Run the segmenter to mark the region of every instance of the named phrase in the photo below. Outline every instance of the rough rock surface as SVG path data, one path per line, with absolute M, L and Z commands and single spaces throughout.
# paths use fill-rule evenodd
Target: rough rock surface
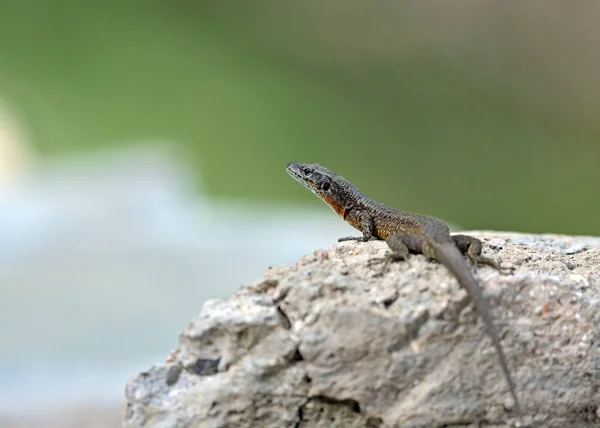
M 267 271 L 264 279 L 239 289 L 228 301 L 206 301 L 202 310 L 181 333 L 180 346 L 166 360 L 131 379 L 126 387 L 125 427 L 382 427 L 600 427 L 600 238 L 481 232 L 470 233 L 485 240 L 485 255 L 502 260 L 502 266 L 514 269 L 509 274 L 480 266 L 476 272 L 492 308 L 523 407 L 523 418 L 517 418 L 493 348 L 467 294 L 441 265 L 414 254 L 407 262 L 381 263 L 387 250 L 385 242 L 344 242 L 302 258 L 296 265 L 275 267 Z

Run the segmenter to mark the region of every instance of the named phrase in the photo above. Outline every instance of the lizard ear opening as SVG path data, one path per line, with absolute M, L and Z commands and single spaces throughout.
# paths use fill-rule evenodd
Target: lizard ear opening
M 328 182 L 324 182 L 322 185 L 322 190 L 324 191 L 328 191 L 330 188 L 330 183 Z

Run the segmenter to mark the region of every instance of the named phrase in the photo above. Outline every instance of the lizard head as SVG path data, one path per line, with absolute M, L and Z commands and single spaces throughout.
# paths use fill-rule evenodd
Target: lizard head
M 337 213 L 341 216 L 345 218 L 347 210 L 352 204 L 352 196 L 357 190 L 344 178 L 336 174 L 319 164 L 310 164 L 291 162 L 287 166 L 287 172 L 296 180 L 326 203 Z
M 332 187 L 334 184 L 334 173 L 319 164 L 309 164 L 290 162 L 287 166 L 287 172 L 296 180 L 309 190 L 322 199 L 325 199 L 328 194 L 332 191 Z

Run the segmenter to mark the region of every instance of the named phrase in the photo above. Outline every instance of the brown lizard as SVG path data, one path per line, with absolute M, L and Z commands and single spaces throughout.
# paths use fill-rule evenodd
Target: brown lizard
M 355 240 L 365 242 L 371 239 L 385 240 L 392 251 L 391 257 L 395 259 L 407 259 L 410 252 L 423 254 L 427 257 L 441 262 L 467 291 L 484 323 L 487 331 L 498 354 L 502 370 L 507 382 L 518 413 L 520 413 L 520 407 L 514 384 L 508 368 L 505 355 L 492 319 L 489 305 L 463 257 L 464 253 L 474 264 L 481 263 L 499 267 L 494 261 L 481 255 L 482 247 L 481 241 L 473 237 L 465 235 L 450 235 L 449 227 L 442 221 L 432 217 L 404 212 L 385 205 L 368 197 L 343 177 L 318 164 L 307 164 L 291 162 L 287 166 L 287 172 L 295 179 L 325 202 L 348 223 L 362 233 L 362 237 L 341 237 L 339 241 Z

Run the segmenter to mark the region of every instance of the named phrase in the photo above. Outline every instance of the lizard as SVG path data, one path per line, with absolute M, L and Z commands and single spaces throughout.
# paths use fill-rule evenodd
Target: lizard
M 394 260 L 407 260 L 409 253 L 420 253 L 431 259 L 441 262 L 452 274 L 469 295 L 482 319 L 498 356 L 502 371 L 508 385 L 517 413 L 521 412 L 515 386 L 508 367 L 505 354 L 492 318 L 489 305 L 465 260 L 465 254 L 475 267 L 479 262 L 499 269 L 499 265 L 491 259 L 482 256 L 482 242 L 475 237 L 459 234 L 451 235 L 448 225 L 437 218 L 400 211 L 368 197 L 343 177 L 318 164 L 289 162 L 286 169 L 291 176 L 322 200 L 349 224 L 362 233 L 361 237 L 341 237 L 338 242 L 353 240 L 364 242 L 374 239 L 385 240 L 391 251 L 390 258 Z

